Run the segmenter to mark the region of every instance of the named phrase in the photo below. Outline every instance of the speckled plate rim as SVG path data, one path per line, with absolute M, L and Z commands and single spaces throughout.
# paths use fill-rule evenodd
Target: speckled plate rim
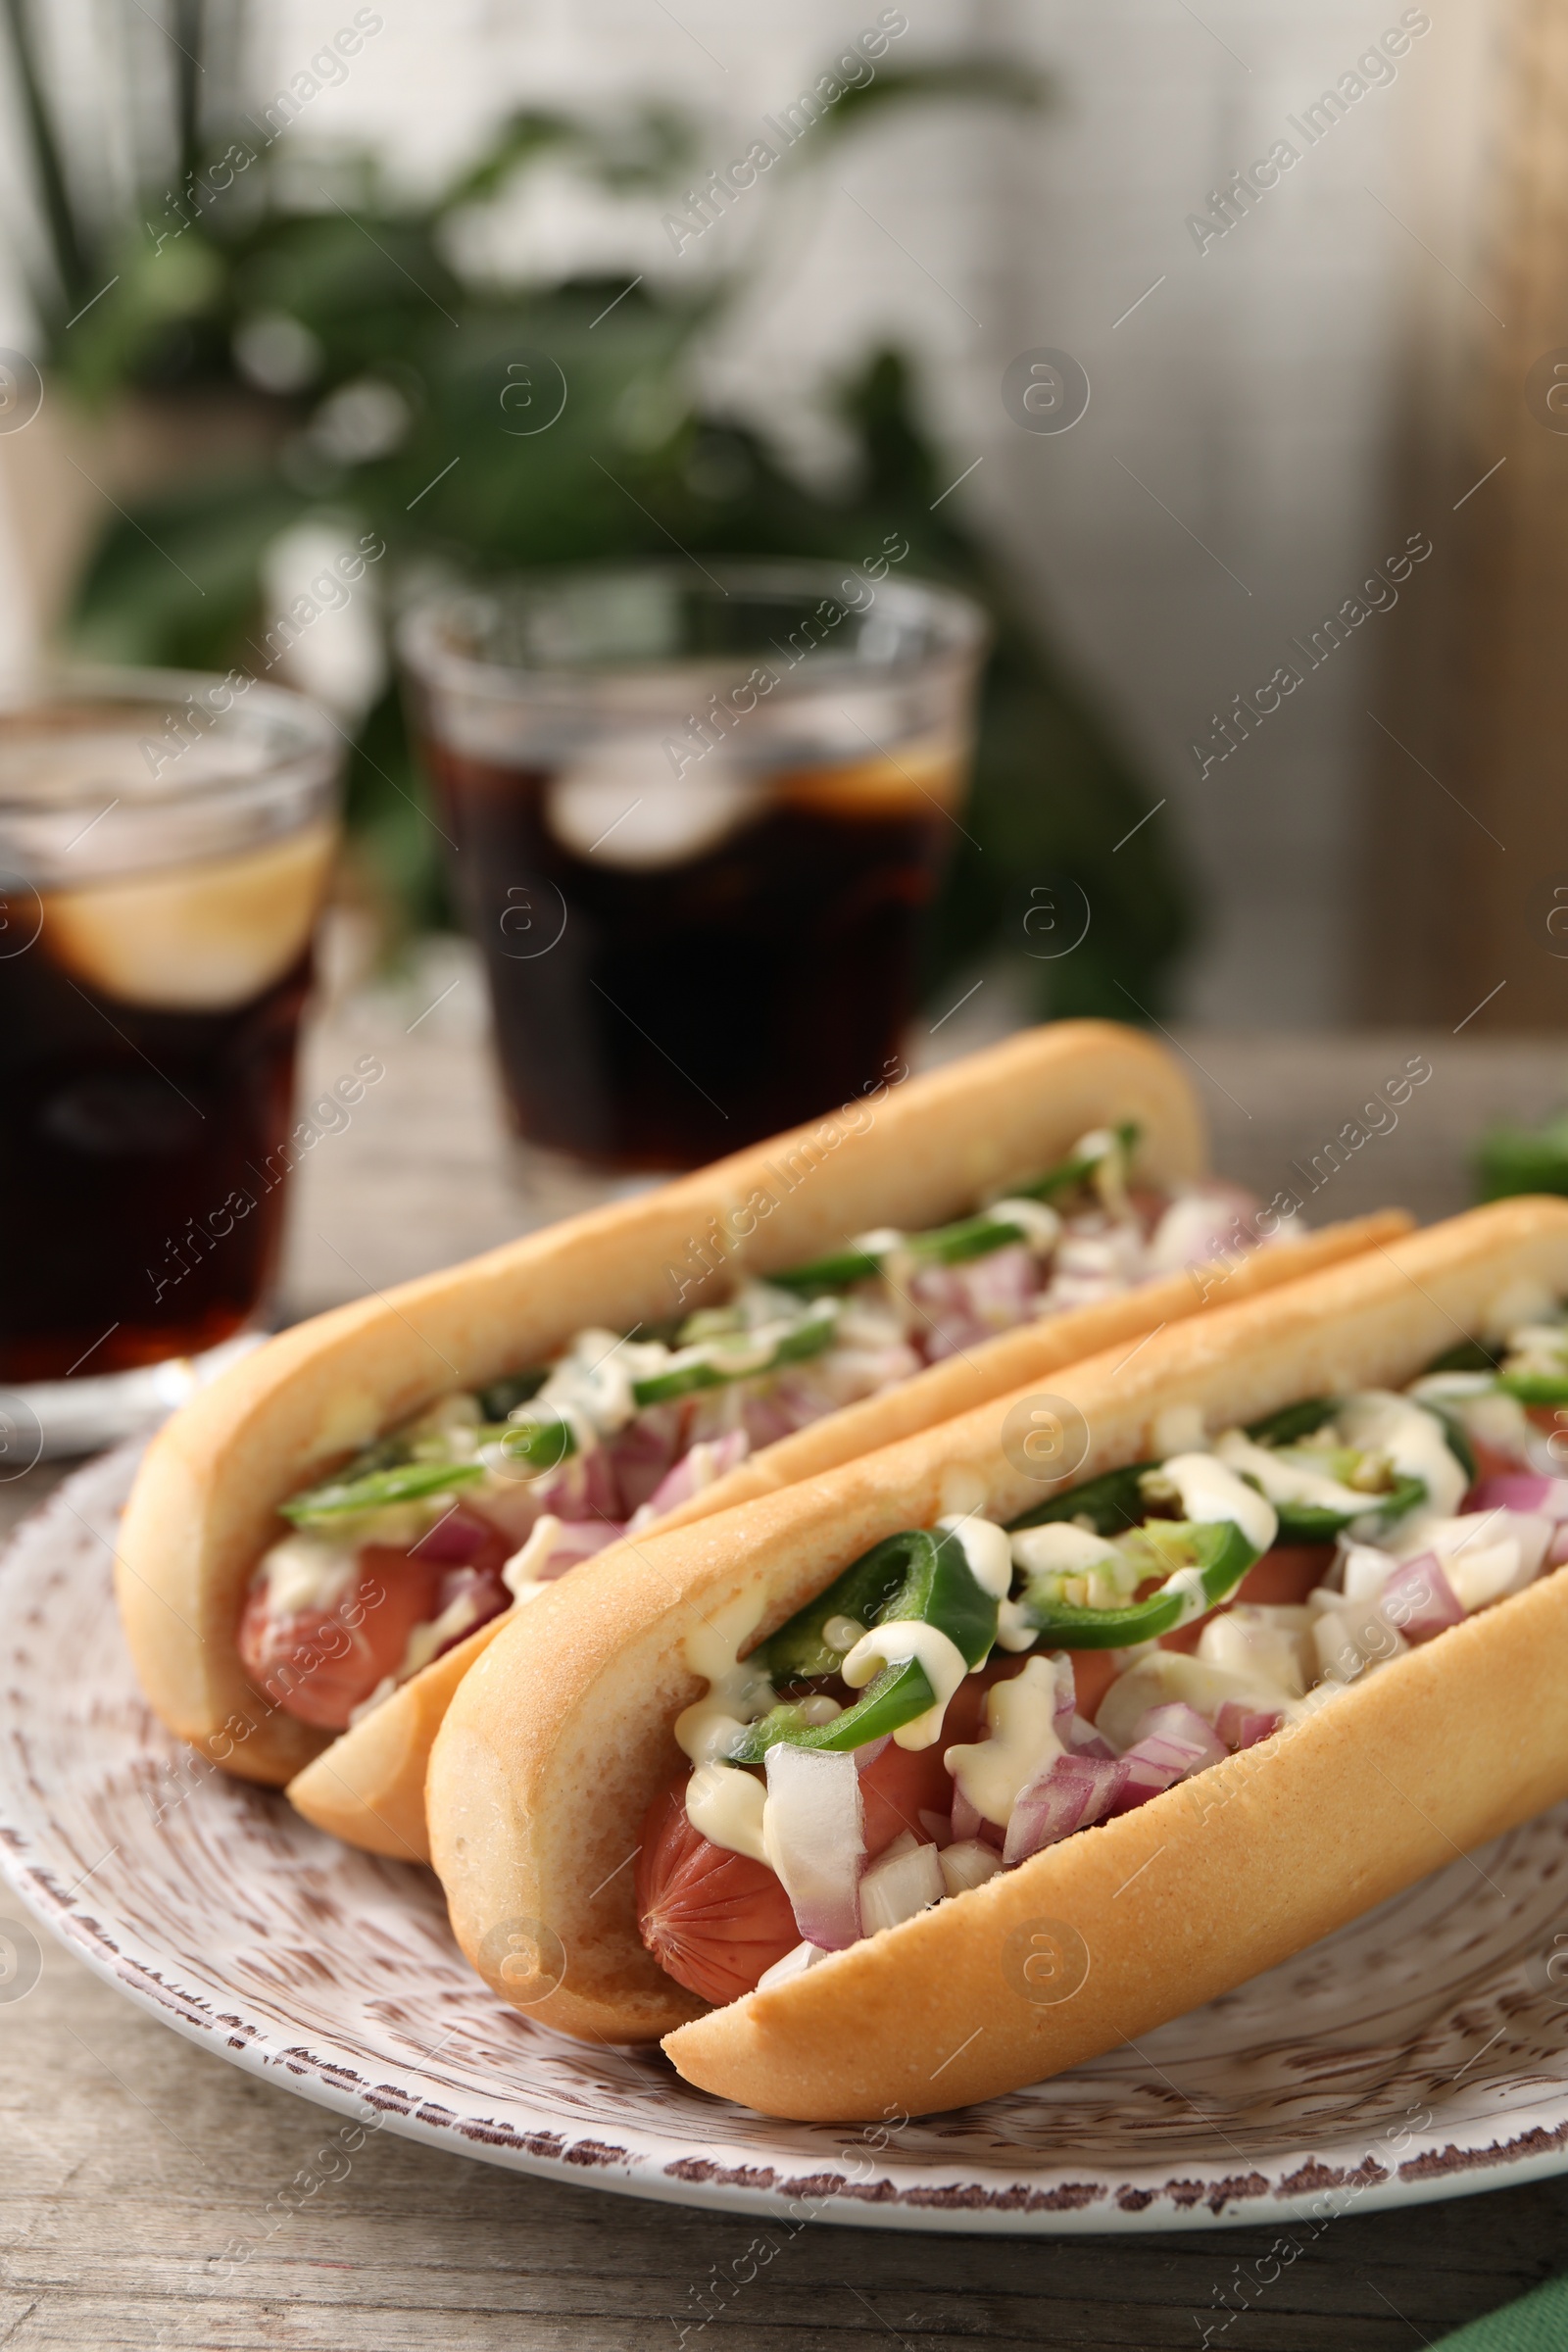
M 755 2161 L 730 2164 L 691 2154 L 671 2160 L 668 2129 L 640 2154 L 588 2137 L 571 2138 L 564 2112 L 524 2132 L 496 2117 L 463 2113 L 394 2081 L 371 2081 L 317 2034 L 315 2044 L 288 2044 L 244 2012 L 244 1995 L 222 2013 L 179 1984 L 179 1964 L 117 1921 L 112 1933 L 75 1886 L 61 1891 L 56 1874 L 10 1813 L 6 1767 L 0 1761 L 0 1877 L 33 1918 L 106 1983 L 162 2023 L 251 2075 L 374 2130 L 383 2128 L 429 2146 L 533 2176 L 680 2205 L 778 2221 L 970 2234 L 1112 2234 L 1303 2223 L 1306 2199 L 1315 2201 L 1317 2222 L 1514 2186 L 1568 2171 L 1568 2079 L 1555 2101 L 1533 2104 L 1530 2127 L 1516 2138 L 1463 2148 L 1432 2143 L 1391 2169 L 1329 2138 L 1271 2152 L 1272 2180 L 1254 2165 L 1219 2180 L 1182 2178 L 1179 2159 L 1125 2170 L 1117 2180 L 1102 2163 L 1042 2165 L 1035 2174 L 1004 2182 L 995 2165 L 944 2181 L 900 2166 L 861 2181 L 835 2171 L 798 2172 L 798 2157 L 768 2146 L 769 2119 L 754 2118 Z M 99 1509 L 122 1496 L 141 1446 L 133 1442 L 87 1464 L 63 1483 L 0 1548 L 0 1589 L 34 1549 L 48 1550 L 53 1529 L 77 1502 Z

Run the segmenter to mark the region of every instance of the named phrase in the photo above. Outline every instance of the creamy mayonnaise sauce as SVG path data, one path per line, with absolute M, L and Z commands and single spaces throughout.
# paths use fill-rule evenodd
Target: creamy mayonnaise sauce
M 1256 1481 L 1266 1497 L 1275 1505 L 1295 1503 L 1342 1514 L 1363 1514 L 1376 1502 L 1376 1497 L 1348 1488 L 1325 1473 L 1305 1467 L 1249 1440 L 1241 1430 L 1228 1431 L 1216 1442 L 1215 1454 L 1226 1466 Z
M 967 1514 L 939 1518 L 936 1528 L 956 1538 L 977 1585 L 990 1596 L 1001 1601 L 1008 1595 L 1012 1575 L 1012 1552 L 1006 1533 L 996 1524 Z
M 1452 1514 L 1466 1488 L 1466 1475 L 1448 1445 L 1439 1418 L 1406 1397 L 1390 1392 L 1369 1391 L 1350 1396 L 1336 1415 L 1336 1423 L 1348 1446 L 1387 1454 L 1400 1476 L 1420 1478 L 1427 1488 L 1426 1509 L 1440 1515 Z
M 727 1752 L 739 1733 L 773 1702 L 772 1685 L 760 1665 L 738 1655 L 760 1624 L 764 1603 L 760 1595 L 744 1594 L 695 1625 L 680 1645 L 688 1668 L 708 1683 L 706 1693 L 681 1713 L 674 1727 L 677 1743 L 695 1764 L 715 1761 Z
M 947 1705 L 970 1670 L 956 1643 L 937 1627 L 918 1620 L 900 1620 L 871 1629 L 852 1649 L 839 1667 L 844 1681 L 854 1690 L 870 1683 L 884 1666 L 918 1662 L 934 1692 L 934 1705 L 893 1732 L 896 1743 L 909 1750 L 930 1747 L 940 1738 Z
M 693 1828 L 715 1844 L 761 1862 L 769 1862 L 763 1839 L 763 1822 L 766 1800 L 766 1786 L 749 1771 L 718 1762 L 700 1764 L 688 1781 L 685 1799 L 687 1816 Z
M 1017 1676 L 994 1686 L 985 1699 L 991 1738 L 973 1744 L 956 1744 L 945 1751 L 944 1762 L 965 1799 L 989 1822 L 1005 1829 L 1020 1790 L 1064 1750 L 1054 1727 L 1057 1691 L 1055 1664 L 1049 1657 L 1031 1658 Z
M 1248 1542 L 1260 1553 L 1269 1549 L 1277 1535 L 1278 1519 L 1272 1504 L 1212 1454 L 1191 1452 L 1174 1455 L 1160 1465 L 1162 1474 L 1174 1487 L 1180 1499 L 1181 1515 L 1188 1522 L 1204 1524 L 1228 1521 L 1237 1525 Z
M 298 1533 L 282 1540 L 264 1555 L 260 1572 L 266 1583 L 268 1606 L 273 1615 L 283 1617 L 314 1610 L 329 1610 L 355 1582 L 359 1573 L 359 1539 L 346 1545 L 327 1538 Z

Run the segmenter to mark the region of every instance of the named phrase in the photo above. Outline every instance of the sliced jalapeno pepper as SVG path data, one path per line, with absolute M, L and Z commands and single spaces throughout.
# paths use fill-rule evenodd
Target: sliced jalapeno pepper
M 1055 1496 L 1009 1523 L 1009 1532 L 1055 1522 L 1088 1518 L 1097 1534 L 1109 1539 L 1141 1524 L 1149 1513 L 1139 1485 L 1144 1474 L 1158 1467 L 1156 1461 L 1147 1460 L 1106 1472 L 1075 1489 Z
M 1551 1374 L 1537 1372 L 1510 1372 L 1505 1370 L 1498 1375 L 1495 1386 L 1502 1392 L 1526 1406 L 1542 1406 L 1568 1403 L 1568 1374 Z
M 1465 1339 L 1428 1364 L 1424 1378 L 1446 1373 L 1495 1372 L 1498 1368 L 1500 1359 L 1476 1341 Z
M 504 1423 L 517 1406 L 532 1399 L 544 1385 L 549 1376 L 547 1368 L 538 1367 L 503 1377 L 481 1389 L 477 1394 L 480 1410 L 487 1423 Z
M 1298 1501 L 1274 1500 L 1279 1523 L 1279 1543 L 1305 1544 L 1330 1543 L 1345 1529 L 1370 1517 L 1386 1524 L 1407 1513 L 1427 1497 L 1426 1483 L 1417 1477 L 1398 1478 L 1391 1490 L 1366 1494 L 1362 1508 L 1350 1512 Z
M 958 1264 L 1031 1238 L 1022 1225 L 1010 1219 L 983 1211 L 945 1226 L 900 1237 L 898 1250 L 925 1263 Z M 772 1285 L 798 1291 L 832 1291 L 881 1276 L 894 1250 L 850 1248 L 802 1266 L 767 1276 Z M 1089 1181 L 1104 1154 L 1069 1158 L 1035 1179 L 1008 1188 L 1011 1198 L 1049 1202 Z M 1124 1154 L 1132 1151 L 1140 1130 L 1130 1121 L 1113 1130 Z
M 1320 1430 L 1338 1412 L 1342 1400 L 1336 1397 L 1312 1397 L 1289 1404 L 1246 1426 L 1246 1435 L 1256 1444 L 1278 1446 L 1293 1445 Z
M 1387 1491 L 1368 1494 L 1358 1508 L 1347 1510 L 1301 1501 L 1272 1497 L 1279 1521 L 1278 1542 L 1305 1544 L 1332 1542 L 1341 1532 L 1360 1520 L 1374 1517 L 1386 1525 L 1404 1515 L 1427 1498 L 1426 1483 L 1416 1476 L 1402 1476 Z M 1341 1408 L 1343 1398 L 1316 1396 L 1288 1405 L 1247 1426 L 1246 1435 L 1255 1444 L 1274 1449 L 1293 1447 L 1324 1428 Z M 1449 1417 L 1439 1411 L 1446 1442 L 1471 1481 L 1476 1467 L 1464 1434 Z
M 1116 1648 L 1153 1640 L 1216 1606 L 1231 1595 L 1260 1554 L 1234 1522 L 1160 1522 L 1161 1546 L 1177 1544 L 1192 1556 L 1185 1567 L 1175 1570 L 1152 1595 L 1120 1608 L 1101 1609 L 1063 1603 L 1027 1584 L 1018 1606 L 1049 1645 L 1070 1649 Z M 1198 1570 L 1201 1605 L 1194 1606 L 1192 1571 Z
M 279 1505 L 280 1513 L 298 1526 L 309 1526 L 371 1512 L 483 1481 L 487 1474 L 483 1464 L 474 1460 L 453 1463 L 413 1460 L 340 1481 L 330 1481 L 293 1496 Z
M 1066 1159 L 1030 1182 L 1008 1187 L 1013 1196 L 1050 1201 L 1089 1182 L 1104 1157 L 1103 1152 Z M 1141 1132 L 1137 1122 L 1127 1121 L 1119 1124 L 1111 1131 L 1125 1159 L 1130 1156 Z
M 914 1621 L 928 1623 L 952 1640 L 970 1671 L 984 1663 L 996 1640 L 1000 1603 L 977 1583 L 960 1541 L 948 1531 L 907 1530 L 885 1539 L 774 1634 L 756 1653 L 775 1682 L 837 1671 L 845 1654 L 827 1647 L 822 1631 L 832 1617 L 842 1615 L 870 1626 Z M 857 1701 L 825 1725 L 808 1724 L 798 1703 L 785 1702 L 746 1729 L 729 1755 L 733 1763 L 756 1763 L 779 1742 L 837 1751 L 852 1749 L 893 1732 L 932 1708 L 937 1696 L 923 1668 L 912 1660 L 884 1667 Z
M 819 1353 L 831 1345 L 837 1328 L 838 1308 L 834 1301 L 822 1313 L 809 1316 L 790 1328 L 760 1355 L 754 1346 L 748 1349 L 745 1334 L 705 1343 L 682 1352 L 668 1368 L 632 1383 L 632 1396 L 639 1408 L 666 1401 L 697 1391 L 723 1386 L 744 1379 L 758 1378 Z

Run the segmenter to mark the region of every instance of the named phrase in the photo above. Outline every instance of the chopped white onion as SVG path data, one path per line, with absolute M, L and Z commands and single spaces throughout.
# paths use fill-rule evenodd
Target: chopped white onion
M 758 1983 L 757 1991 L 782 1984 L 804 1974 L 827 1956 L 823 1948 L 808 1940 L 798 1945 L 763 1972 Z
M 1404 1638 L 1374 1602 L 1353 1602 L 1336 1595 L 1337 1606 L 1324 1609 L 1313 1624 L 1313 1635 L 1323 1678 L 1343 1684 L 1356 1680 L 1364 1670 L 1390 1662 L 1409 1647 Z
M 867 1936 L 897 1925 L 944 1899 L 947 1889 L 938 1850 L 934 1845 L 911 1843 L 899 1852 L 890 1848 L 866 1871 L 859 1884 L 860 1931 Z
M 767 1751 L 767 1797 L 762 1834 L 767 1855 L 788 1894 L 804 1938 L 826 1949 L 845 1948 L 860 1936 L 857 1888 L 864 1866 L 863 1808 L 855 1752 L 807 1749 L 783 1741 Z
M 939 1864 L 947 1892 L 952 1895 L 968 1890 L 986 1882 L 1004 1868 L 1003 1857 L 994 1847 L 978 1839 L 967 1839 L 946 1846 L 939 1855 Z

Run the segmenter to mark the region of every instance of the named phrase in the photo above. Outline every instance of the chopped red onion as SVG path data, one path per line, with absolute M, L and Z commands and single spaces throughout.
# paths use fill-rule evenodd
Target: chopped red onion
M 981 1837 L 985 1819 L 964 1794 L 960 1785 L 955 1780 L 952 1813 L 953 1836 L 956 1841 L 966 1841 Z
M 1422 1643 L 1463 1620 L 1466 1613 L 1436 1552 L 1427 1551 L 1399 1565 L 1385 1579 L 1378 1596 L 1378 1609 L 1412 1645 Z M 1498 1481 L 1494 1483 L 1539 1483 Z
M 1152 1740 L 1164 1740 L 1174 1748 L 1193 1753 L 1200 1761 L 1198 1768 L 1222 1759 L 1223 1744 L 1204 1716 L 1187 1702 L 1174 1701 L 1158 1705 L 1149 1710 L 1135 1728 L 1135 1743 L 1147 1746 Z
M 863 1773 L 878 1760 L 891 1742 L 892 1735 L 888 1734 L 864 1743 L 851 1751 L 859 1772 Z
M 547 1556 L 535 1571 L 535 1582 L 552 1581 L 620 1539 L 626 1530 L 612 1520 L 574 1521 L 563 1526 Z
M 410 1547 L 410 1556 L 454 1567 L 469 1565 L 498 1544 L 497 1532 L 487 1520 L 467 1510 L 460 1503 L 453 1506 Z
M 1068 1745 L 1070 1730 L 1076 1716 L 1076 1688 L 1074 1664 L 1069 1652 L 1057 1652 L 1049 1657 L 1055 1676 L 1055 1691 L 1054 1715 L 1054 1729 L 1056 1737 L 1063 1746 Z
M 1568 1522 L 1568 1479 L 1521 1474 L 1495 1474 L 1480 1480 L 1467 1499 L 1467 1508 L 1471 1513 L 1499 1508 L 1545 1517 L 1556 1523 Z
M 736 1428 L 710 1441 L 702 1441 L 690 1446 L 662 1479 L 642 1507 L 649 1520 L 680 1505 L 742 1462 L 750 1450 L 751 1440 L 745 1428 Z
M 1183 1702 L 1172 1702 L 1149 1710 L 1137 1723 L 1134 1740 L 1119 1760 L 1129 1769 L 1112 1802 L 1114 1811 L 1126 1811 L 1225 1757 L 1230 1752 L 1203 1717 Z
M 1239 1752 L 1269 1738 L 1282 1727 L 1286 1720 L 1285 1710 L 1253 1707 L 1239 1699 L 1227 1699 L 1219 1706 L 1214 1729 L 1231 1752 Z
M 1074 1715 L 1064 1735 L 1058 1732 L 1067 1750 L 1076 1755 L 1113 1760 L 1116 1752 L 1104 1736 L 1083 1716 Z
M 1010 1245 L 954 1270 L 953 1301 L 980 1325 L 993 1331 L 1014 1327 L 1032 1317 L 1040 1285 L 1038 1268 L 1032 1251 L 1025 1245 Z
M 1003 1849 L 1004 1863 L 1014 1864 L 1102 1818 L 1114 1805 L 1126 1778 L 1123 1761 L 1058 1753 L 1048 1768 L 1027 1784 L 1014 1802 Z
M 804 1938 L 825 1949 L 844 1948 L 860 1938 L 858 1885 L 865 1863 L 862 1798 L 854 1751 L 810 1750 L 782 1742 L 767 1751 L 767 1842 Z

